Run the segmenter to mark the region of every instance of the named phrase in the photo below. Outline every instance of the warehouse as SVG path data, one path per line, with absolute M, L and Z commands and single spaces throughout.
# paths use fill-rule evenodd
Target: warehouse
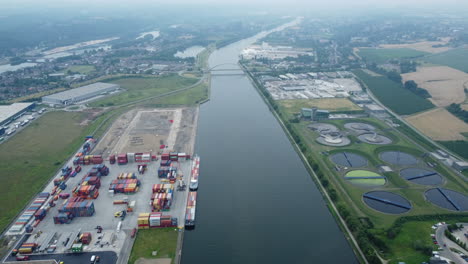
M 35 107 L 35 103 L 15 103 L 11 105 L 1 105 L 0 108 L 0 126 L 2 126 L 17 118 L 22 114 L 27 111 Z
M 54 94 L 42 97 L 42 102 L 47 104 L 58 105 L 67 105 L 74 104 L 78 102 L 86 100 L 96 96 L 110 92 L 116 90 L 120 88 L 119 85 L 115 84 L 105 83 L 100 82 L 96 83 L 69 90 Z

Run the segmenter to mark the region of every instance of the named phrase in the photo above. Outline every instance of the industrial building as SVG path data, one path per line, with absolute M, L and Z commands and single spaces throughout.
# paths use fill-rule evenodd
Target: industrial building
M 460 171 L 462 171 L 468 169 L 468 162 L 462 161 L 455 161 L 457 162 L 453 162 L 452 167 L 457 170 Z
M 94 97 L 103 94 L 116 90 L 120 88 L 120 86 L 116 84 L 98 82 L 96 83 L 69 90 L 46 96 L 42 97 L 42 102 L 47 104 L 56 105 L 68 105 L 77 103 Z
M 302 108 L 301 111 L 301 117 L 305 119 L 310 119 L 314 121 L 320 121 L 318 120 L 328 119 L 330 115 L 330 112 L 327 110 L 323 110 L 315 108 Z
M 35 103 L 15 103 L 11 105 L 1 105 L 0 108 L 0 126 L 3 126 L 11 121 L 16 119 L 20 116 L 25 112 L 35 107 Z

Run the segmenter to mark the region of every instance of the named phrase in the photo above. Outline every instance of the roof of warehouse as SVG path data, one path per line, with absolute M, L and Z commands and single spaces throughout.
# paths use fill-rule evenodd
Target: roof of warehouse
M 90 93 L 114 87 L 119 85 L 108 83 L 97 82 L 97 83 L 92 84 L 73 89 L 46 96 L 42 97 L 45 98 L 51 98 L 61 100 L 65 100 Z
M 34 103 L 15 103 L 11 105 L 0 105 L 0 123 L 4 122 L 7 119 L 13 116 L 19 112 L 32 105 Z

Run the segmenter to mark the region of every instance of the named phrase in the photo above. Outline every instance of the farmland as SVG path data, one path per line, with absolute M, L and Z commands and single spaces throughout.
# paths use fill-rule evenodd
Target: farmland
M 414 80 L 418 85 L 418 86 L 427 90 L 431 95 L 433 97 L 429 99 L 436 105 L 440 107 L 445 107 L 453 103 L 461 103 L 465 101 L 465 92 L 464 90 L 465 86 L 468 82 L 468 74 L 458 70 L 445 66 L 437 66 L 435 67 L 419 67 L 416 72 L 402 74 L 403 81 Z
M 364 83 L 383 104 L 399 115 L 408 115 L 427 110 L 433 108 L 434 106 L 431 102 L 418 96 L 400 85 L 384 76 L 372 76 L 360 70 L 353 71 L 356 76 L 364 82 Z
M 359 53 L 358 51 L 359 56 L 369 62 L 373 62 L 379 64 L 384 63 L 390 59 L 411 58 L 415 58 L 423 56 L 429 53 L 425 52 L 412 49 L 407 48 L 381 49 L 383 48 L 378 49 L 374 48 L 359 48 Z
M 87 114 L 74 112 L 50 112 L 31 124 L 8 141 L 0 145 L 0 172 L 3 181 L 0 187 L 0 192 L 4 194 L 3 198 L 0 203 L 0 210 L 2 213 L 0 217 L 0 230 L 3 230 L 12 220 L 12 219 L 43 186 L 50 178 L 55 170 L 59 169 L 62 164 L 78 147 L 82 142 L 83 137 L 94 127 L 80 124 L 87 118 Z
M 445 65 L 459 70 L 464 72 L 468 72 L 468 48 L 460 48 L 451 50 L 445 52 L 424 57 L 420 60 L 427 62 L 440 65 Z
M 131 77 L 118 79 L 110 82 L 121 85 L 120 86 L 127 91 L 90 103 L 93 106 L 116 106 L 155 96 L 190 86 L 196 83 L 199 79 L 182 77 L 175 74 L 161 77 Z
M 445 39 L 441 41 L 424 41 L 411 43 L 397 44 L 385 44 L 379 45 L 379 47 L 387 49 L 398 49 L 405 48 L 431 53 L 437 53 L 444 52 L 450 50 L 450 47 L 446 46 L 437 46 L 440 45 L 445 45 L 448 43 L 448 39 Z M 438 47 L 433 47 L 436 46 Z
M 463 140 L 466 138 L 462 133 L 468 132 L 468 125 L 459 119 L 443 108 L 438 108 L 433 110 L 432 110 L 407 117 L 406 120 L 420 131 L 434 140 L 444 141 L 459 140 Z

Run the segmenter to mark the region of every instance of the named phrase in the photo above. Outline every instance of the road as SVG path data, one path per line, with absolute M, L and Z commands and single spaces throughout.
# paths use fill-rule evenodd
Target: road
M 466 264 L 467 262 L 461 258 L 459 254 L 456 253 L 451 251 L 450 248 L 455 248 L 461 251 L 466 255 L 468 255 L 468 252 L 464 250 L 452 241 L 447 238 L 444 234 L 445 230 L 447 229 L 447 225 L 442 225 L 437 228 L 436 233 L 436 240 L 439 245 L 444 249 L 443 251 L 439 251 L 439 255 L 443 257 L 447 258 L 453 261 L 457 264 Z
M 115 264 L 117 261 L 117 254 L 112 251 L 105 251 L 101 252 L 93 252 L 69 254 L 57 254 L 35 255 L 31 255 L 30 258 L 32 260 L 54 260 L 58 263 L 62 261 L 67 264 L 75 264 L 90 263 L 91 256 L 94 255 L 99 256 L 101 259 L 99 263 L 102 264 Z M 3 263 L 22 263 L 16 261 L 15 257 L 10 257 Z

